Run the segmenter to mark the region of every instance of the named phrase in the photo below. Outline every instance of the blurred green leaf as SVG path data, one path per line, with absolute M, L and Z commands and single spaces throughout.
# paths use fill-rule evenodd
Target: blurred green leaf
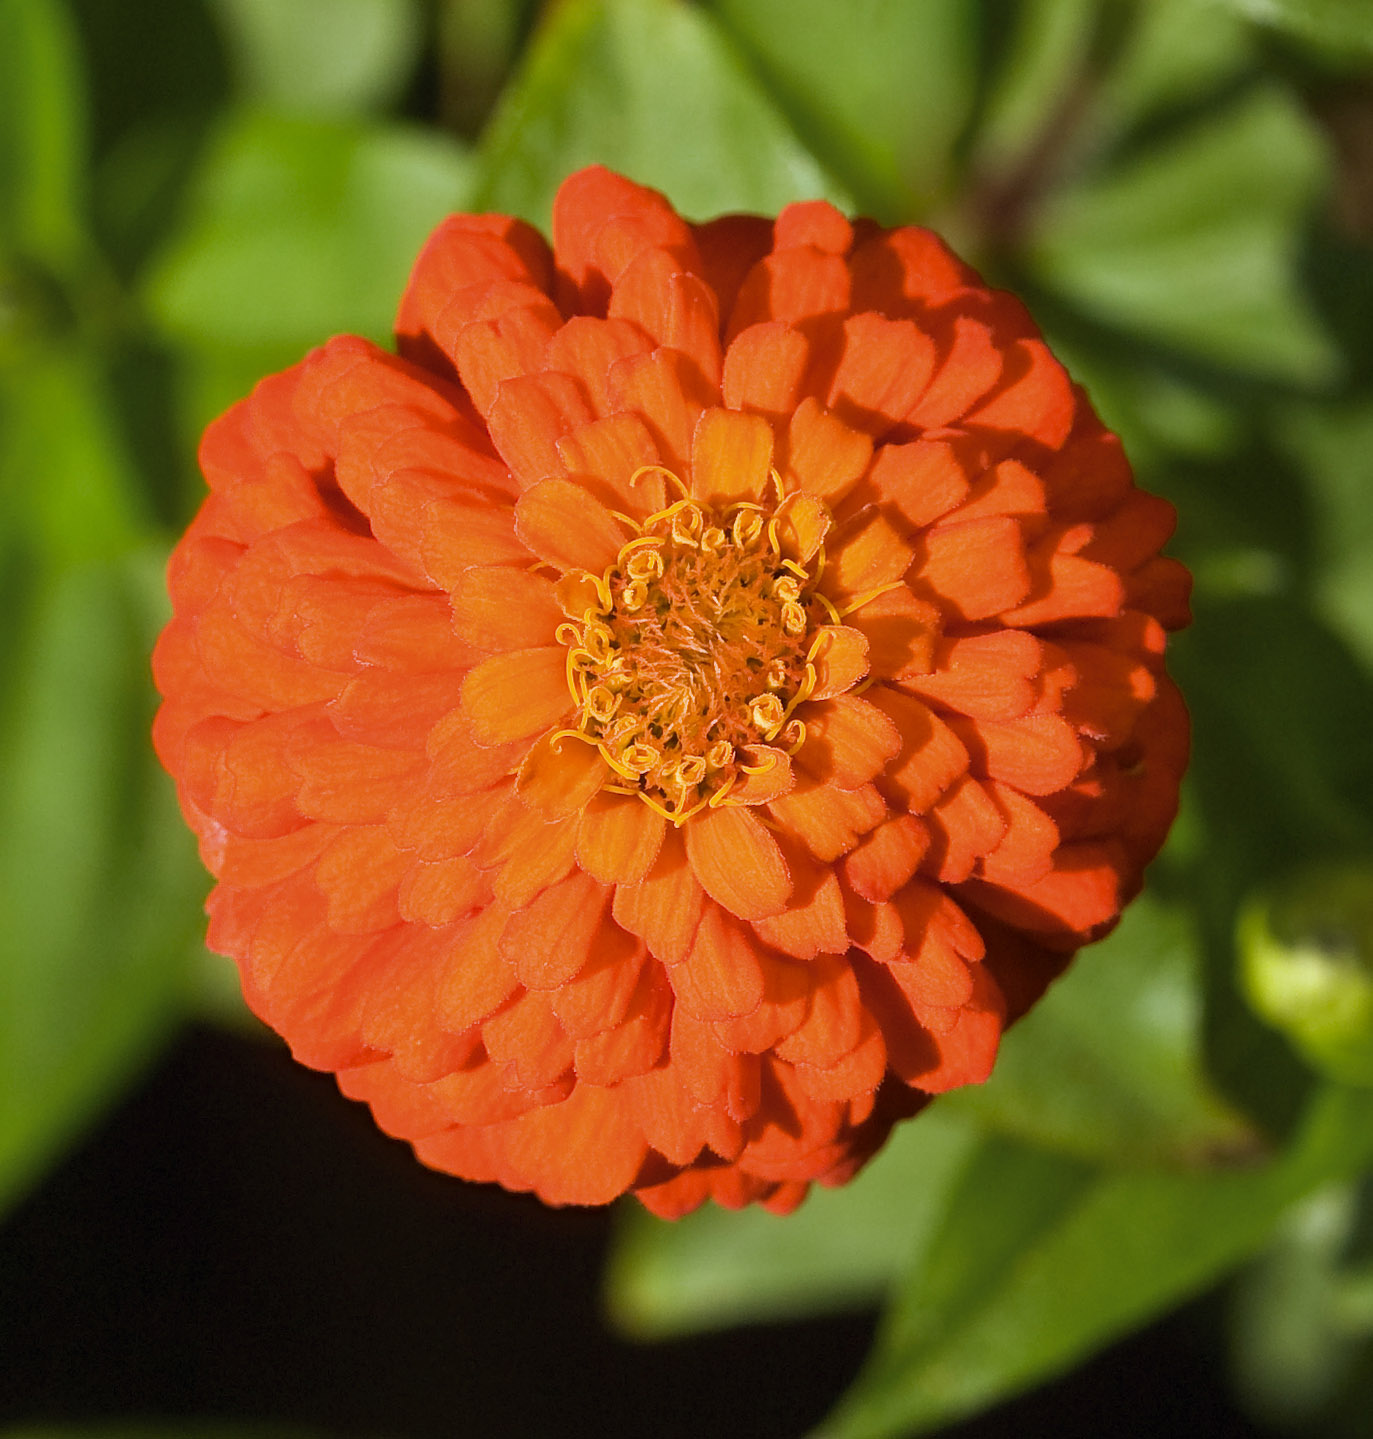
M 1255 90 L 1222 113 L 1202 120 L 1100 177 L 1046 199 L 1025 257 L 1039 279 L 1098 319 L 1249 374 L 1310 385 L 1327 382 L 1337 370 L 1337 355 L 1298 286 L 1296 268 L 1304 215 L 1328 177 L 1327 155 L 1313 126 L 1286 92 L 1273 86 Z
M 151 755 L 147 729 L 153 705 L 146 656 L 165 610 L 159 550 L 52 570 L 34 586 L 0 739 L 7 766 L 0 804 L 0 1208 L 11 1203 L 62 1145 L 118 1094 L 177 1012 L 204 882 L 168 786 Z
M 1108 938 L 1084 951 L 1032 1012 L 1005 1036 L 992 1079 L 952 1095 L 940 1103 L 1024 1142 L 1089 1159 L 1120 1163 L 1197 1163 L 1252 1147 L 1254 1137 L 1243 1121 L 1224 1104 L 1207 1081 L 1202 1064 L 1200 943 L 1193 918 L 1181 903 L 1168 903 L 1147 892 L 1132 904 L 1118 928 Z
M 1290 594 L 1217 602 L 1200 596 L 1196 626 L 1174 644 L 1171 664 L 1193 711 L 1195 739 L 1192 773 L 1225 867 L 1247 870 L 1250 885 L 1273 871 L 1334 850 L 1366 851 L 1373 843 L 1373 752 L 1366 740 L 1373 727 L 1373 683 L 1338 639 Z
M 1099 81 L 1093 99 L 1093 113 L 1101 139 L 1113 139 L 1183 105 L 1191 103 L 1238 79 L 1255 60 L 1255 47 L 1248 27 L 1220 6 L 1198 4 L 1198 0 L 1135 0 L 1133 23 L 1117 58 Z
M 1309 1419 L 1328 1401 L 1348 1369 L 1357 1337 L 1343 1321 L 1340 1309 L 1340 1260 L 1357 1216 L 1357 1193 L 1352 1185 L 1334 1185 L 1317 1192 L 1287 1215 L 1276 1243 L 1240 1279 L 1233 1294 L 1232 1361 L 1240 1394 L 1254 1416 L 1287 1424 Z
M 973 169 L 975 173 L 997 176 L 1015 167 L 1056 128 L 1054 123 L 1084 74 L 1101 9 L 1095 0 L 1023 0 L 1004 9 L 1005 28 L 992 24 L 987 39 L 995 54 L 973 142 Z M 990 17 L 993 9 L 984 5 L 984 13 Z
M 837 6 L 830 0 L 714 0 L 722 22 L 760 72 L 809 146 L 849 188 L 865 212 L 889 224 L 916 219 L 944 194 L 950 177 L 953 148 L 969 116 L 974 95 L 977 12 L 962 0 L 864 0 Z
M 1152 1316 L 1205 1287 L 1263 1244 L 1290 1206 L 1325 1183 L 1354 1175 L 1373 1158 L 1373 1095 L 1330 1087 L 1317 1095 L 1293 1149 L 1273 1163 L 1249 1170 L 1202 1174 L 1098 1171 L 1010 1143 L 989 1144 L 964 1171 L 943 1224 L 914 1262 L 865 1371 L 819 1432 L 826 1439 L 876 1439 L 930 1430 L 1048 1378 Z
M 252 99 L 285 112 L 332 114 L 373 111 L 399 98 L 418 58 L 424 31 L 420 0 L 214 0 L 244 93 Z
M 640 182 L 662 188 L 681 211 L 698 219 L 741 208 L 771 214 L 793 199 L 827 197 L 849 210 L 851 201 L 795 136 L 771 102 L 702 11 L 670 0 L 565 0 L 551 9 L 518 74 L 506 92 L 481 147 L 481 173 L 476 196 L 477 207 L 521 215 L 547 230 L 554 193 L 567 174 L 590 163 L 604 163 Z
M 1291 406 L 1274 427 L 1274 439 L 1307 481 L 1306 493 L 1314 518 L 1314 542 L 1311 569 L 1315 603 L 1320 613 L 1357 652 L 1373 674 L 1373 528 L 1373 405 L 1365 398 L 1351 403 Z
M 384 341 L 413 261 L 429 231 L 445 214 L 465 204 L 471 168 L 459 144 L 434 132 L 256 113 L 233 116 L 203 161 L 185 226 L 150 273 L 146 296 L 154 317 L 170 335 L 198 346 L 246 349 L 276 346 L 285 363 L 332 334 L 351 330 Z
M 1290 32 L 1295 35 L 1359 52 L 1373 52 L 1373 14 L 1367 0 L 1206 0 L 1206 3 L 1223 5 L 1251 21 Z
M 938 1106 L 898 1129 L 880 1155 L 848 1186 L 835 1190 L 815 1188 L 797 1213 L 780 1218 L 756 1206 L 736 1213 L 709 1204 L 676 1223 L 665 1223 L 638 1209 L 626 1212 L 606 1277 L 606 1304 L 619 1326 L 634 1336 L 658 1338 L 751 1322 L 860 1307 L 879 1302 L 943 1216 L 950 1192 L 979 1141 L 976 1129 Z
M 117 556 L 139 541 L 144 519 L 136 475 L 131 470 L 120 442 L 93 356 L 54 345 L 29 345 L 10 362 L 0 366 L 0 470 L 10 481 L 0 492 L 0 513 L 9 547 L 22 547 L 40 570 Z
M 85 139 L 85 104 L 76 38 L 65 6 L 57 0 L 0 0 L 0 335 L 5 328 L 6 306 L 3 252 L 10 249 L 59 263 L 70 259 L 79 246 Z

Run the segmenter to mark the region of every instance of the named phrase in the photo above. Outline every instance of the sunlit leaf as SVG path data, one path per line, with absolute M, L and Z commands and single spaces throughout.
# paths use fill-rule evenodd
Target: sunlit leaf
M 987 1146 L 964 1171 L 942 1226 L 914 1261 L 866 1370 L 817 1434 L 827 1439 L 884 1439 L 929 1431 L 1058 1373 L 1133 1327 L 1205 1287 L 1264 1244 L 1289 1207 L 1326 1182 L 1355 1175 L 1373 1156 L 1373 1095 L 1329 1088 L 1311 1105 L 1298 1140 L 1286 1155 L 1264 1166 L 1216 1173 L 1097 1171 L 1010 1143 Z
M 1244 1123 L 1224 1105 L 1206 1080 L 1202 1064 L 1200 940 L 1188 909 L 1145 894 L 1131 906 L 1115 933 L 1083 952 L 1033 1011 L 1004 1038 L 993 1076 L 985 1085 L 962 1091 L 941 1102 L 1008 1135 L 1085 1158 L 1127 1163 L 1196 1162 L 1245 1148 L 1253 1140 Z
M 519 214 L 547 228 L 554 193 L 565 175 L 589 163 L 603 163 L 639 181 L 663 189 L 681 211 L 696 219 L 738 209 L 774 212 L 790 200 L 823 196 L 852 209 L 849 198 L 796 137 L 763 90 L 702 11 L 670 0 L 566 0 L 550 10 L 521 71 L 506 93 L 482 145 L 477 207 Z
M 245 348 L 278 345 L 289 357 L 341 330 L 385 339 L 413 260 L 426 235 L 443 215 L 464 205 L 470 169 L 458 143 L 433 132 L 250 113 L 231 119 L 203 163 L 186 225 L 153 271 L 147 297 L 158 322 L 174 336 L 200 345 Z
M 245 93 L 254 99 L 288 112 L 337 114 L 375 109 L 399 97 L 419 54 L 423 22 L 419 0 L 215 0 Z
M 1303 296 L 1296 276 L 1302 218 L 1327 178 L 1326 154 L 1312 124 L 1284 91 L 1270 86 L 1255 91 L 1220 114 L 1189 127 L 1093 181 L 1060 193 L 1045 204 L 1026 256 L 1038 276 L 1096 318 L 1251 374 L 1315 385 L 1336 373 L 1336 354 Z
M 659 1337 L 755 1321 L 859 1307 L 880 1302 L 911 1255 L 923 1248 L 929 1230 L 940 1222 L 950 1192 L 978 1142 L 977 1129 L 937 1107 L 898 1130 L 882 1153 L 847 1187 L 836 1190 L 814 1189 L 798 1213 L 781 1218 L 756 1207 L 734 1213 L 709 1204 L 677 1223 L 664 1223 L 637 1209 L 626 1213 L 607 1277 L 607 1301 L 616 1323 L 633 1335 Z
M 954 146 L 969 115 L 974 93 L 977 14 L 964 0 L 864 0 L 837 6 L 830 0 L 714 0 L 723 24 L 753 61 L 802 136 L 858 199 L 864 211 L 891 224 L 916 218 L 946 191 Z

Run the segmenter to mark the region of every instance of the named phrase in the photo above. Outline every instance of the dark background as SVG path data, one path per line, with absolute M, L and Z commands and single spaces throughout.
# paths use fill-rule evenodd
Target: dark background
M 873 1334 L 875 1314 L 749 1328 L 671 1343 L 632 1344 L 609 1330 L 599 1313 L 599 1279 L 615 1212 L 547 1209 L 534 1200 L 432 1174 L 338 1093 L 330 1079 L 299 1068 L 278 1047 L 211 1029 L 191 1029 L 122 1108 L 68 1158 L 0 1231 L 0 1422 L 143 1417 L 284 1421 L 345 1435 L 538 1439 L 542 1436 L 799 1436 L 817 1422 L 855 1375 Z M 1205 1300 L 1104 1353 L 1071 1376 L 945 1433 L 967 1439 L 1016 1434 L 1095 1439 L 1104 1434 L 1245 1436 L 1263 1433 L 1231 1408 Z

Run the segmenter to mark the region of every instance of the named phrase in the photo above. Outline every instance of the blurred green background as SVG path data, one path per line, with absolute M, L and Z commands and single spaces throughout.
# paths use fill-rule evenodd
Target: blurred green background
M 1280 1433 L 1373 1435 L 1373 102 L 1373 0 L 230 0 L 0 0 L 0 1216 L 15 1209 L 153 1066 L 189 1019 L 247 1029 L 227 965 L 200 947 L 205 879 L 148 744 L 150 646 L 166 614 L 160 569 L 200 496 L 195 440 L 213 414 L 333 332 L 384 338 L 411 261 L 431 225 L 452 209 L 501 209 L 546 225 L 552 193 L 569 170 L 599 160 L 664 190 L 692 219 L 819 195 L 886 223 L 930 223 L 995 283 L 1019 292 L 1132 455 L 1141 483 L 1179 506 L 1175 552 L 1194 569 L 1196 625 L 1171 651 L 1195 720 L 1195 755 L 1179 822 L 1140 902 L 1010 1037 L 989 1085 L 939 1102 L 845 1191 L 818 1193 L 792 1219 L 709 1210 L 667 1227 L 626 1206 L 604 1283 L 611 1322 L 642 1339 L 884 1306 L 869 1359 L 816 1433 L 840 1439 L 928 1432 L 1043 1381 L 1200 1293 L 1238 1406 Z

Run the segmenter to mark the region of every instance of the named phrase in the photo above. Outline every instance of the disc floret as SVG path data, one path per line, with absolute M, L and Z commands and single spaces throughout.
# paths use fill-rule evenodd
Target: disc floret
M 608 789 L 636 795 L 677 824 L 706 805 L 726 803 L 745 778 L 769 769 L 804 739 L 804 725 L 792 715 L 817 682 L 814 661 L 822 639 L 813 633 L 815 611 L 824 623 L 828 607 L 813 589 L 823 566 L 823 549 L 803 564 L 785 553 L 779 530 L 788 500 L 769 506 L 748 501 L 718 509 L 685 496 L 642 521 L 618 517 L 635 532 L 602 576 L 587 576 L 586 594 L 593 597 L 579 619 L 561 626 L 557 636 L 568 648 L 567 677 L 577 711 L 575 736 L 597 745 L 614 774 Z

